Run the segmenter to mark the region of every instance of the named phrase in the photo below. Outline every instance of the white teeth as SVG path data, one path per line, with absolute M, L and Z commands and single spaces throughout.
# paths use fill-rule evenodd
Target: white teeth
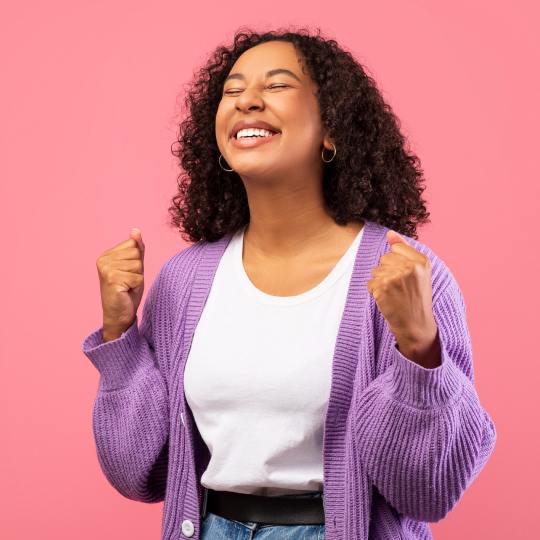
M 267 130 L 250 128 L 251 129 L 244 129 L 237 132 L 236 137 L 238 139 L 244 138 L 263 137 L 271 137 L 273 134 Z

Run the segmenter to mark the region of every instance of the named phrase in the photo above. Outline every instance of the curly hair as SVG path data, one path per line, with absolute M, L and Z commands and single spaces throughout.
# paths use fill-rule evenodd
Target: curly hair
M 335 141 L 338 152 L 335 159 L 326 166 L 323 177 L 323 194 L 337 224 L 344 225 L 355 219 L 373 221 L 417 240 L 417 226 L 430 221 L 422 194 L 425 189 L 424 180 L 419 158 L 411 152 L 408 140 L 400 131 L 401 123 L 382 96 L 373 78 L 367 75 L 364 67 L 332 39 L 325 39 L 319 30 L 312 32 L 306 29 L 269 31 L 260 33 L 247 29 L 236 32 L 232 45 L 217 47 L 205 65 L 196 72 L 193 81 L 188 85 L 184 103 L 186 117 L 180 124 L 177 139 L 171 147 L 172 154 L 178 158 L 181 168 L 178 178 L 178 191 L 169 207 L 170 225 L 179 229 L 186 241 L 196 242 L 205 239 L 213 243 L 227 233 L 236 231 L 250 220 L 247 194 L 240 176 L 235 172 L 225 172 L 218 164 L 220 153 L 215 134 L 216 115 L 222 96 L 224 81 L 236 61 L 244 52 L 257 45 L 272 41 L 290 42 L 304 61 L 303 70 L 317 83 L 317 95 L 323 128 Z

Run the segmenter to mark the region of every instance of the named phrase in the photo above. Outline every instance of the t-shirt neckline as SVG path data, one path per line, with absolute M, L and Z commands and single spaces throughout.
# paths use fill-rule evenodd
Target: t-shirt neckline
M 299 295 L 282 297 L 267 294 L 259 290 L 251 281 L 247 275 L 242 260 L 244 234 L 247 224 L 235 233 L 231 241 L 233 264 L 236 274 L 245 291 L 258 302 L 268 305 L 283 307 L 298 305 L 314 300 L 326 292 L 339 281 L 346 271 L 353 266 L 365 227 L 365 223 L 346 252 L 334 267 L 330 273 L 317 285 L 313 288 Z

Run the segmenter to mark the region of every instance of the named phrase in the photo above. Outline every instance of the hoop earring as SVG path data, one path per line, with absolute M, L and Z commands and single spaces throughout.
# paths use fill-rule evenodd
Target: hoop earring
M 233 172 L 233 169 L 228 169 L 224 168 L 222 164 L 221 163 L 221 158 L 223 157 L 221 154 L 218 160 L 220 167 L 225 171 L 229 172 Z
M 337 151 L 335 146 L 333 143 L 329 143 L 334 147 L 334 153 L 331 159 L 327 161 L 327 160 L 324 159 L 324 151 L 325 149 L 323 145 L 322 156 L 322 160 L 326 163 L 330 163 L 335 158 Z

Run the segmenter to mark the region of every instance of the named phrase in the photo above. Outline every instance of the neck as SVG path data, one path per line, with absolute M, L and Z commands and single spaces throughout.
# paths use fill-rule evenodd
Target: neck
M 325 202 L 322 190 L 322 179 L 318 182 L 306 181 L 296 178 L 292 182 L 282 181 L 275 183 L 264 183 L 243 179 L 246 188 L 250 213 L 250 222 L 245 232 L 245 242 L 258 252 L 272 257 L 293 258 L 301 255 L 328 241 L 343 227 L 336 224 Z

